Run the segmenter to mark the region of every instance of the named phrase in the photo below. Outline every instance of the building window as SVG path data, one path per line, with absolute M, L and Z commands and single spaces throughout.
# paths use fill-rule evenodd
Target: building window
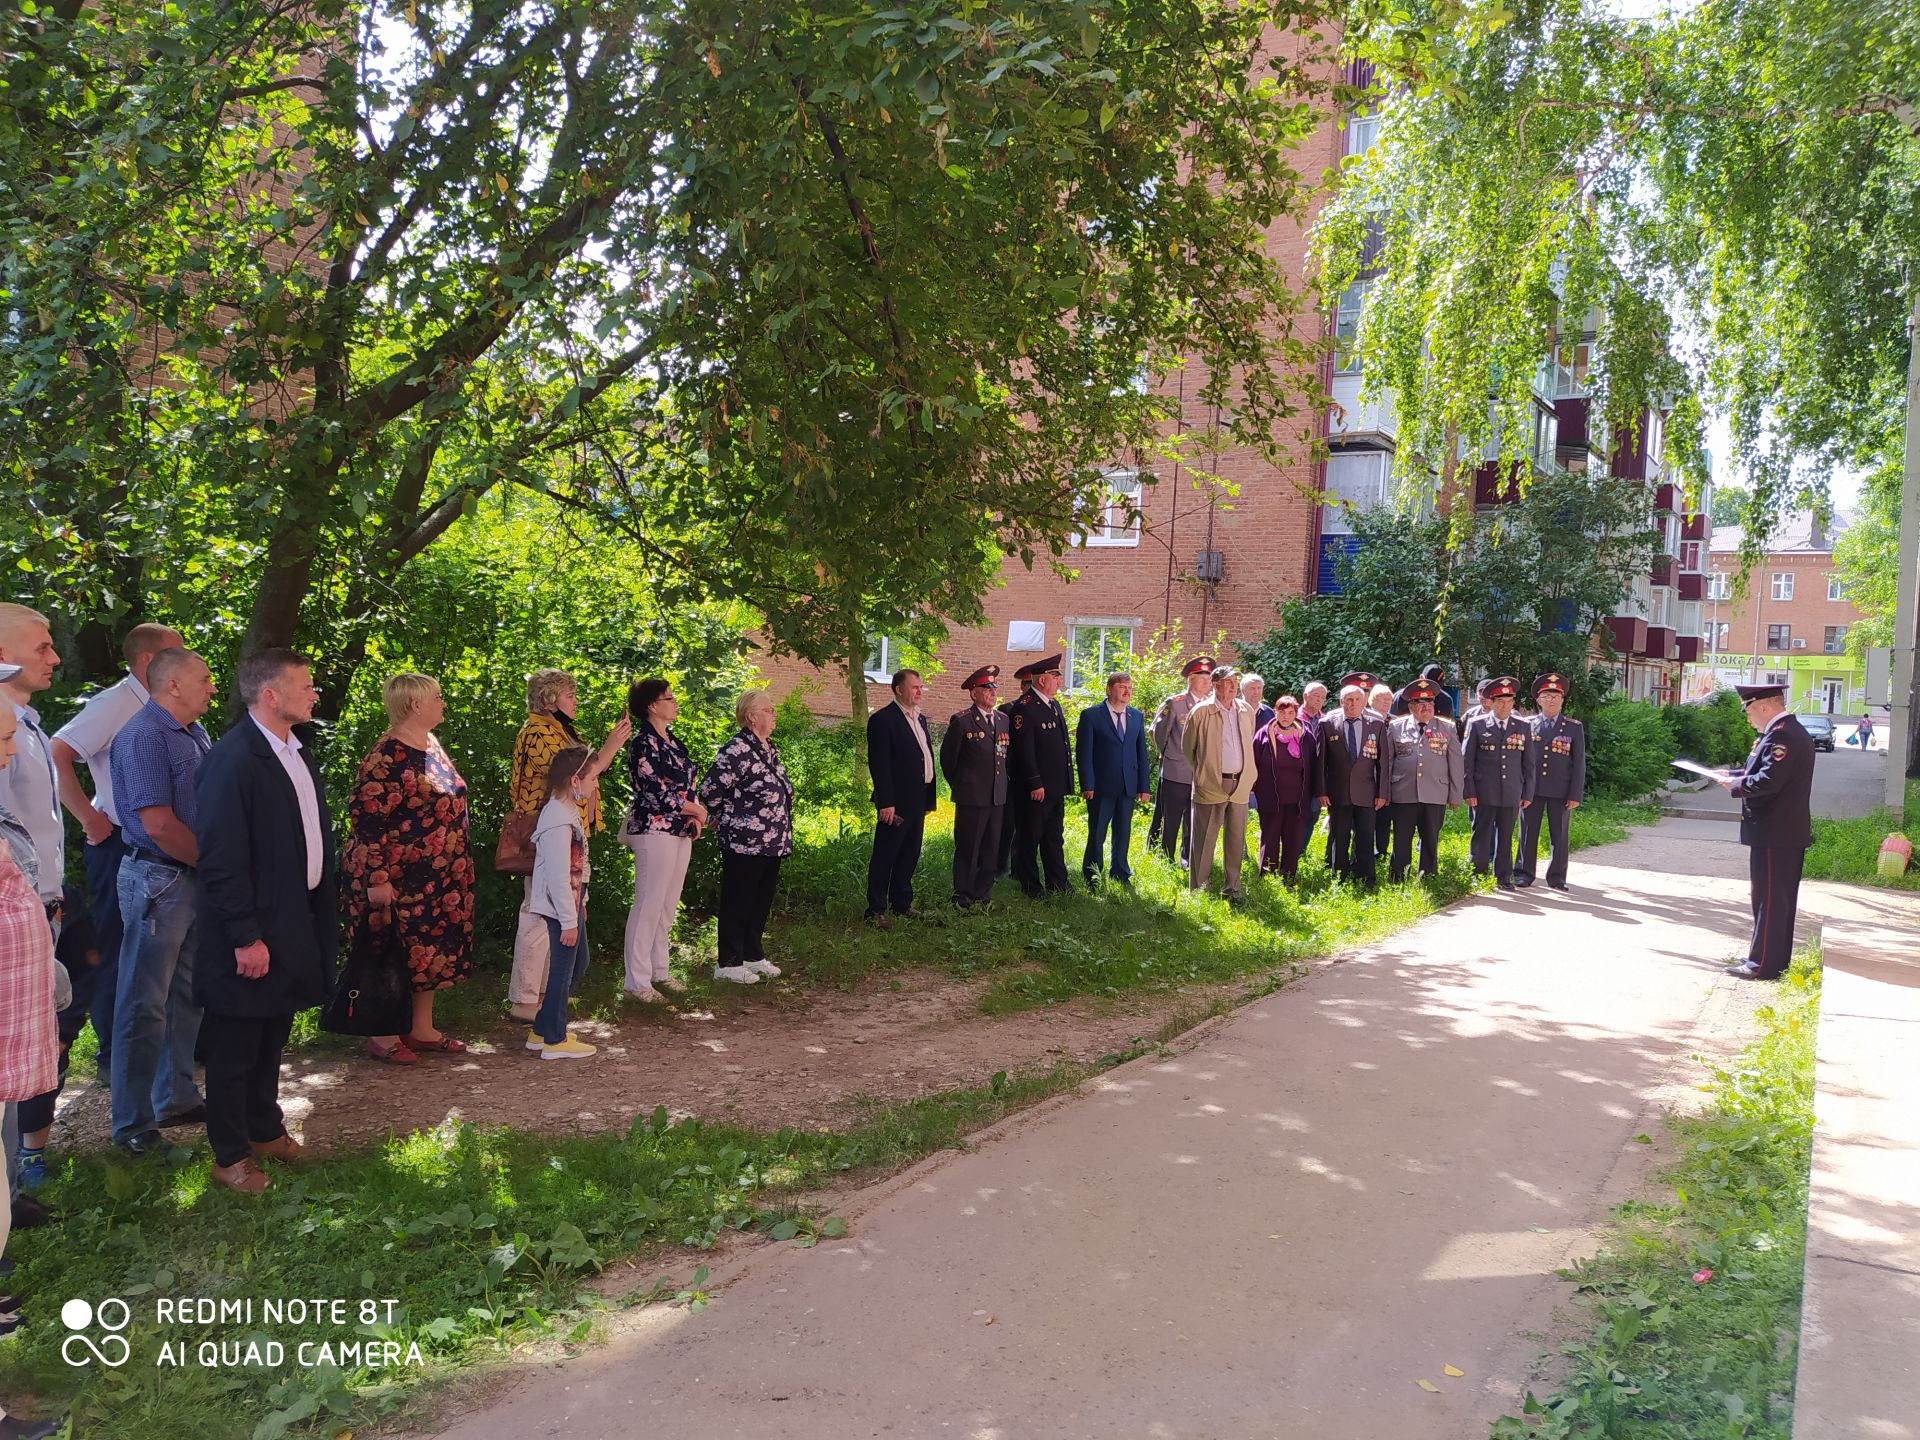
M 1717 653 L 1725 653 L 1730 636 L 1730 622 L 1720 621 L 1710 627 L 1711 648 Z
M 1535 405 L 1534 410 L 1533 447 L 1533 459 L 1537 468 L 1550 469 L 1554 464 L 1557 446 L 1558 414 L 1551 406 Z
M 1326 494 L 1333 503 L 1324 509 L 1322 517 L 1322 534 L 1352 534 L 1352 527 L 1344 506 L 1363 511 L 1377 508 L 1387 502 L 1391 456 L 1385 451 L 1348 451 L 1331 454 L 1326 465 Z
M 1827 597 L 1829 601 L 1843 601 L 1847 598 L 1844 591 L 1842 579 L 1838 576 L 1829 576 L 1827 584 Z
M 1770 624 L 1767 628 L 1767 649 L 1771 651 L 1787 650 L 1791 648 L 1790 626 L 1785 624 Z
M 1760 683 L 1768 685 L 1776 685 L 1785 686 L 1791 684 L 1790 675 L 1786 672 L 1765 672 Z
M 867 681 L 875 683 L 889 683 L 894 672 L 903 665 L 900 643 L 888 637 L 870 637 L 870 644 L 865 661 L 864 671 Z
M 1583 341 L 1576 344 L 1560 346 L 1555 367 L 1554 399 L 1584 398 L 1588 394 L 1587 378 L 1592 352 L 1591 343 Z
M 1112 546 L 1138 547 L 1141 536 L 1141 523 L 1139 510 L 1142 494 L 1142 479 L 1137 471 L 1115 471 L 1104 476 L 1108 492 L 1099 523 L 1084 538 L 1084 543 L 1091 547 Z
M 1847 625 L 1826 625 L 1823 634 L 1823 653 L 1830 655 L 1837 655 L 1845 653 L 1848 629 Z
M 1774 572 L 1771 576 L 1771 596 L 1774 601 L 1790 601 L 1794 598 L 1795 576 L 1793 572 Z
M 1687 573 L 1698 573 L 1701 568 L 1702 542 L 1695 540 L 1681 542 L 1679 557 L 1681 571 Z
M 1348 157 L 1362 155 L 1372 148 L 1377 141 L 1380 115 L 1377 109 L 1364 114 L 1353 113 L 1347 116 L 1344 154 Z
M 1673 628 L 1673 590 L 1667 587 L 1660 587 L 1653 590 L 1648 620 L 1651 627 L 1664 628 Z
M 1728 601 L 1731 597 L 1731 576 L 1725 572 L 1713 572 L 1707 577 L 1706 598 L 1713 601 Z
M 1335 369 L 1338 374 L 1357 374 L 1363 369 L 1357 345 L 1368 281 L 1355 281 L 1341 293 L 1336 313 L 1335 342 Z
M 1129 663 L 1133 630 L 1130 624 L 1090 621 L 1069 625 L 1070 644 L 1066 685 L 1071 689 L 1103 686 L 1107 675 Z

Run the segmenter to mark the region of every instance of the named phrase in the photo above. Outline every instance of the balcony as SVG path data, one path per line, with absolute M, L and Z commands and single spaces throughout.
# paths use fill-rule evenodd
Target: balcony
M 1703 512 L 1686 515 L 1682 525 L 1682 539 L 1687 540 L 1696 540 L 1705 541 L 1711 538 L 1711 518 Z
M 1584 396 L 1557 399 L 1554 406 L 1558 424 L 1558 450 L 1564 454 L 1571 451 L 1586 451 L 1590 445 L 1588 429 L 1590 400 Z
M 1656 513 L 1677 511 L 1680 490 L 1675 484 L 1663 483 L 1656 486 L 1654 506 Z
M 1362 375 L 1354 373 L 1334 375 L 1330 388 L 1333 405 L 1329 427 L 1329 439 L 1362 439 L 1377 438 L 1391 441 L 1397 433 L 1397 413 L 1390 395 L 1375 401 L 1361 402 Z
M 1674 659 L 1677 655 L 1677 634 L 1672 628 L 1651 625 L 1647 630 L 1642 653 L 1653 659 Z
M 1621 655 L 1638 655 L 1645 651 L 1649 627 L 1645 619 L 1637 616 L 1613 616 L 1603 622 L 1610 633 L 1614 647 Z
M 1677 591 L 1679 600 L 1683 602 L 1698 602 L 1704 599 L 1705 576 L 1696 572 L 1680 572 L 1677 578 Z
M 1675 658 L 1684 663 L 1694 663 L 1700 660 L 1704 646 L 1704 638 L 1697 636 L 1680 636 L 1677 642 L 1677 654 Z
M 1491 461 L 1479 467 L 1474 476 L 1474 500 L 1476 507 L 1506 504 L 1516 501 L 1519 497 L 1520 470 L 1518 465 L 1509 466 L 1503 481 L 1498 461 Z
M 1674 582 L 1675 560 L 1673 556 L 1665 554 L 1657 554 L 1652 558 L 1650 576 L 1652 584 L 1656 586 L 1672 586 Z
M 1622 437 L 1612 450 L 1608 473 L 1619 478 L 1647 480 L 1651 472 L 1648 453 L 1648 436 L 1644 423 L 1636 434 Z

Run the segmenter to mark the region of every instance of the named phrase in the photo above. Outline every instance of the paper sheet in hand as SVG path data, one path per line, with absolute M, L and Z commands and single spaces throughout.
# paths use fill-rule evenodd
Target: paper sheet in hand
M 1729 772 L 1700 765 L 1690 760 L 1676 759 L 1671 762 L 1678 769 L 1716 781 L 1722 780 L 1728 777 Z

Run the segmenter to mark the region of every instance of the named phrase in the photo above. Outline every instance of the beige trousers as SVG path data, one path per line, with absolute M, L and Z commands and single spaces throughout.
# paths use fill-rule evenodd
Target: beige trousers
M 1191 805 L 1190 889 L 1207 890 L 1212 868 L 1215 844 L 1224 827 L 1224 871 L 1223 894 L 1233 898 L 1242 896 L 1241 869 L 1245 853 L 1249 812 L 1247 804 L 1230 802 L 1204 804 L 1196 800 Z
M 532 880 L 523 876 L 523 894 L 518 912 L 509 989 L 509 1006 L 537 1009 L 543 997 L 550 958 L 548 936 L 544 918 L 529 910 Z
M 669 977 L 669 942 L 693 845 L 691 838 L 660 833 L 645 833 L 627 838 L 635 857 L 634 898 L 624 931 L 625 989 L 637 991 Z

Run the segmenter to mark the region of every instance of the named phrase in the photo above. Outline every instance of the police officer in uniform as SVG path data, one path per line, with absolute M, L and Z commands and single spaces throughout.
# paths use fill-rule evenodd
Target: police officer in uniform
M 1501 891 L 1514 891 L 1512 851 L 1519 816 L 1532 800 L 1535 775 L 1529 761 L 1532 739 L 1526 724 L 1512 715 L 1518 682 L 1511 677 L 1496 677 L 1486 687 L 1486 709 L 1468 721 L 1464 737 L 1464 796 L 1473 813 L 1471 856 L 1475 873 L 1485 876 L 1490 868 Z
M 1388 790 L 1393 818 L 1393 842 L 1389 881 L 1400 884 L 1413 860 L 1413 841 L 1417 832 L 1420 842 L 1419 874 L 1436 875 L 1440 834 L 1447 809 L 1464 801 L 1464 761 L 1453 722 L 1435 715 L 1439 686 L 1423 678 L 1407 685 L 1402 692 L 1410 711 L 1388 722 Z
M 1003 877 L 1011 875 L 1012 851 L 1019 828 L 1021 811 L 1017 805 L 1009 804 L 1003 812 L 997 855 L 996 876 Z M 1032 690 L 1032 665 L 1023 665 L 1012 672 L 1019 685 L 1019 696 L 1000 705 L 999 713 L 1007 719 L 1010 732 L 1013 706 Z
M 1010 736 L 1009 718 L 994 708 L 999 666 L 986 665 L 973 672 L 964 683 L 973 703 L 951 717 L 941 742 L 940 763 L 956 806 L 953 867 L 953 899 L 962 910 L 990 900 L 1007 797 L 1007 764 Z
M 1074 786 L 1070 738 L 1063 710 L 1054 698 L 1062 686 L 1061 654 L 1033 663 L 1034 689 L 1013 704 L 1009 768 L 1011 803 L 1022 813 L 1013 856 L 1013 873 L 1028 898 L 1038 897 L 1044 890 L 1063 892 L 1069 889 L 1063 834 L 1065 801 Z
M 1520 845 L 1514 868 L 1514 884 L 1521 889 L 1531 885 L 1536 875 L 1539 838 L 1544 819 L 1552 848 L 1545 882 L 1554 890 L 1566 891 L 1569 847 L 1569 815 L 1583 800 L 1586 765 L 1584 729 L 1580 722 L 1562 713 L 1568 686 L 1566 676 L 1550 672 L 1536 678 L 1531 690 L 1539 713 L 1528 722 L 1533 746 L 1534 793 L 1531 805 L 1522 814 Z
M 1719 780 L 1743 804 L 1739 839 L 1750 848 L 1750 880 L 1753 927 L 1748 959 L 1726 969 L 1740 979 L 1773 980 L 1785 973 L 1791 958 L 1799 888 L 1806 851 L 1812 843 L 1810 797 L 1816 757 L 1811 737 L 1785 707 L 1784 688 L 1777 685 L 1736 685 L 1748 719 L 1759 733 L 1741 771 Z

